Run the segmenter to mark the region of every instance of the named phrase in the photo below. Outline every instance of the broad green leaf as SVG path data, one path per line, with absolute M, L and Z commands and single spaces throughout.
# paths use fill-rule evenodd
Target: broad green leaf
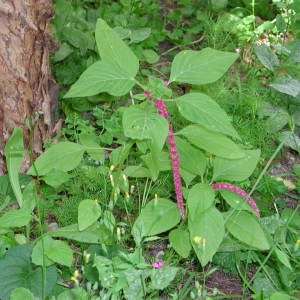
M 106 22 L 102 19 L 98 19 L 96 26 L 95 35 L 97 45 L 100 56 L 102 60 L 118 66 L 121 69 L 127 72 L 132 79 L 134 78 L 139 68 L 139 61 L 135 55 L 126 44 L 125 44 L 114 30 L 108 26 Z
M 126 279 L 123 289 L 124 299 L 133 300 L 141 300 L 145 299 L 144 295 L 145 295 L 144 287 L 145 285 L 145 278 L 149 276 L 150 270 L 132 269 L 128 269 L 127 267 L 125 274 Z M 139 280 L 136 279 L 139 278 Z
M 218 192 L 220 192 L 222 196 L 225 200 L 233 209 L 238 210 L 245 210 L 255 213 L 251 207 L 249 205 L 245 197 L 242 197 L 231 191 L 225 190 L 221 190 Z
M 23 130 L 20 128 L 15 128 L 12 134 L 6 144 L 4 150 L 4 154 L 6 158 L 6 161 L 9 178 L 11 185 L 19 205 L 21 208 L 23 200 L 19 180 L 19 172 L 23 159 L 24 148 L 23 141 Z
M 153 64 L 158 62 L 160 58 L 160 57 L 154 50 L 150 49 L 144 49 L 142 52 L 145 59 L 149 64 Z
M 197 256 L 200 262 L 203 267 L 212 260 L 212 258 L 217 251 L 223 239 L 225 233 L 224 226 L 224 222 L 222 214 L 213 206 L 198 215 L 195 219 L 188 218 L 188 225 L 190 233 L 190 237 L 192 245 Z
M 276 292 L 272 294 L 270 298 L 270 300 L 290 300 L 292 299 L 291 296 L 285 293 L 280 292 Z
M 34 300 L 34 295 L 28 289 L 21 287 L 17 287 L 19 288 L 14 289 L 11 294 L 9 299 L 12 300 Z
M 229 119 L 227 115 L 223 109 L 214 101 L 208 96 L 204 94 L 200 93 L 190 93 L 175 99 L 175 100 L 180 113 L 186 119 L 194 123 L 199 124 L 209 130 L 231 136 L 235 138 L 240 139 L 238 134 L 231 124 Z
M 77 288 L 70 289 L 65 291 L 58 295 L 56 299 L 59 300 L 87 300 L 91 299 L 88 294 L 84 289 L 80 287 L 75 287 Z
M 260 150 L 244 150 L 245 156 L 239 159 L 228 159 L 217 157 L 214 159 L 213 177 L 212 181 L 220 180 L 235 181 L 242 181 L 247 179 L 253 172 L 259 160 L 260 156 Z
M 65 41 L 66 39 L 70 44 L 76 48 L 80 49 L 81 54 L 85 54 L 88 48 L 89 49 L 94 50 L 94 45 L 95 43 L 93 39 L 92 40 L 92 35 L 88 33 L 70 26 L 66 26 L 62 29 L 61 33 Z
M 280 134 L 279 139 L 282 142 L 287 146 L 291 148 L 299 153 L 300 153 L 300 139 L 296 134 L 291 131 L 285 131 Z
M 236 211 L 232 213 L 232 214 L 226 224 L 226 227 L 231 234 L 236 238 L 241 241 L 255 248 L 262 250 L 266 250 L 270 248 L 269 242 L 255 216 L 245 211 Z
M 44 255 L 46 262 L 45 260 L 46 267 L 54 263 L 54 262 L 66 266 L 71 267 L 72 262 L 73 258 L 73 253 L 71 249 L 66 242 L 52 239 L 50 236 L 46 236 L 39 240 L 36 244 L 32 252 L 32 260 L 34 264 L 42 266 L 43 265 Z
M 151 278 L 151 288 L 159 290 L 163 290 L 169 286 L 169 285 L 174 279 L 179 269 L 179 268 L 169 266 L 165 266 L 165 267 L 157 269 L 153 269 L 152 271 Z
M 58 169 L 53 169 L 44 176 L 42 178 L 47 184 L 51 186 L 56 187 L 66 182 L 70 179 L 70 175 L 68 173 Z
M 180 174 L 183 180 L 187 186 L 194 180 L 197 175 L 195 175 L 195 174 L 185 170 L 186 169 L 180 169 Z
M 150 139 L 154 148 L 159 151 L 161 150 L 164 144 L 168 134 L 168 122 L 161 116 L 154 112 L 145 110 L 135 106 L 131 106 L 124 111 L 122 123 L 123 123 L 124 134 L 128 137 L 135 139 L 141 140 Z
M 86 150 L 89 156 L 90 156 L 94 159 L 100 162 L 103 162 L 104 160 L 104 151 L 95 140 L 95 135 L 91 134 L 82 133 L 81 135 L 80 133 L 79 139 L 81 144 L 86 147 Z
M 134 30 L 131 31 L 130 38 L 130 43 L 138 43 L 146 39 L 150 36 L 151 32 L 151 28 L 149 28 L 145 27 L 147 28 L 142 28 Z
M 189 232 L 185 230 L 182 230 L 177 228 L 177 229 L 172 230 L 169 234 L 169 240 L 171 244 L 174 249 L 181 257 L 186 258 L 189 256 L 191 250 L 191 246 Z
M 284 265 L 291 270 L 292 270 L 292 265 L 291 267 L 290 261 L 288 255 L 284 252 L 277 248 L 275 248 L 274 252 L 278 260 Z
M 215 50 L 210 48 L 206 48 L 200 51 L 188 50 L 181 51 L 177 54 L 174 59 L 171 66 L 171 72 L 169 82 L 183 82 L 191 84 L 204 84 L 211 83 L 219 79 L 228 69 L 234 62 L 238 57 L 237 53 L 233 53 Z
M 23 200 L 24 200 L 22 209 L 25 211 L 27 211 L 30 213 L 32 213 L 36 206 L 39 200 L 40 202 L 41 200 L 41 198 L 40 198 L 36 187 L 36 183 L 33 179 L 25 188 L 23 191 Z
M 28 170 L 27 174 L 36 176 L 38 175 L 40 176 L 45 175 L 53 169 L 55 168 L 59 170 L 67 172 L 77 167 L 81 160 L 84 152 L 86 148 L 76 143 L 68 142 L 60 142 L 60 143 L 53 145 L 48 149 L 40 156 L 36 159 L 34 168 L 33 166 Z
M 86 70 L 82 73 L 78 80 L 72 85 L 70 90 L 65 94 L 64 98 L 83 97 L 93 96 L 103 92 L 106 92 L 114 96 L 119 96 L 124 95 L 129 92 L 134 85 L 134 80 L 127 71 L 122 69 L 116 65 L 106 61 L 98 61 L 92 65 Z
M 31 213 L 26 210 L 20 209 L 16 210 L 10 210 L 4 213 L 0 218 L 0 227 L 8 228 L 15 227 L 20 227 L 24 226 L 28 224 L 32 218 L 32 217 Z
M 274 71 L 275 68 L 279 66 L 280 63 L 278 58 L 277 56 L 268 46 L 264 45 L 254 46 L 254 51 L 260 62 L 267 68 L 272 71 Z
M 101 208 L 97 200 L 93 200 L 87 199 L 81 201 L 78 208 L 78 222 L 79 230 L 81 231 L 86 229 L 98 220 L 98 219 L 101 215 Z
M 133 226 L 133 232 L 136 230 L 141 232 L 142 237 L 155 235 L 166 231 L 178 224 L 180 220 L 180 216 L 177 204 L 166 199 L 160 198 L 156 199 L 152 200 L 146 204 L 146 206 L 142 209 L 140 214 L 136 220 Z
M 189 212 L 189 217 L 193 220 L 199 216 L 202 213 L 213 205 L 215 198 L 215 193 L 214 191 L 209 185 L 201 183 L 198 183 L 192 187 L 188 194 L 187 204 Z
M 124 171 L 124 174 L 129 177 L 141 178 L 148 177 L 150 178 L 151 176 L 150 171 L 146 168 L 140 165 L 138 166 L 127 166 Z
M 31 258 L 32 246 L 28 244 L 25 244 L 9 249 L 6 255 L 0 262 L 0 270 L 5 270 L 5 272 L 0 272 L 0 299 L 8 300 L 13 290 L 19 287 L 26 288 L 31 291 L 36 298 L 42 299 L 43 293 L 42 291 L 43 287 L 43 273 L 41 267 L 33 268 L 31 262 Z M 46 268 L 45 277 L 46 275 L 46 287 L 44 296 L 47 297 L 51 292 L 54 288 L 56 284 L 58 276 L 55 266 L 50 267 Z
M 179 153 L 180 167 L 183 170 L 190 173 L 198 175 L 203 175 L 205 171 L 206 167 L 207 160 L 205 156 L 202 151 L 198 149 L 183 139 L 178 137 L 175 137 L 176 144 L 178 153 Z
M 178 132 L 177 134 L 185 136 L 190 142 L 196 146 L 209 152 L 217 156 L 230 159 L 238 159 L 244 157 L 245 155 L 244 151 L 237 145 L 227 137 L 221 134 L 210 131 L 206 129 L 199 125 L 189 125 Z
M 99 224 L 95 224 L 85 230 L 81 231 L 79 231 L 78 224 L 73 224 L 68 226 L 56 229 L 56 230 L 48 232 L 47 235 L 55 237 L 60 237 L 85 243 L 97 244 L 99 241 L 101 235 L 101 231 L 99 227 Z
M 161 152 L 157 153 L 157 151 L 153 150 L 150 153 L 145 155 L 141 156 L 141 158 L 149 170 L 151 174 L 152 180 L 154 181 L 156 180 L 158 176 L 160 171 L 166 171 L 171 169 L 169 154 L 166 152 Z
M 300 91 L 300 81 L 296 79 L 290 78 L 282 78 L 273 83 L 269 85 L 274 88 L 276 90 L 282 93 L 287 94 L 291 96 L 296 97 L 299 95 Z

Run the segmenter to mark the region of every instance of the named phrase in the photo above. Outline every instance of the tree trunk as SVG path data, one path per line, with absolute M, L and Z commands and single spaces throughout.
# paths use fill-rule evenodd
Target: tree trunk
M 50 21 L 52 14 L 52 0 L 0 0 L 0 174 L 5 173 L 5 161 L 3 155 L 3 150 L 6 142 L 15 127 L 21 127 L 24 131 L 24 142 L 28 148 L 30 136 L 32 141 L 31 146 L 34 154 L 39 154 L 42 149 L 42 141 L 50 137 L 53 126 L 53 114 L 51 114 L 54 98 L 50 98 L 50 90 L 54 84 L 51 78 L 51 72 L 49 66 L 49 51 L 50 37 L 49 33 Z M 24 172 L 28 167 L 29 163 L 29 159 L 25 157 L 22 169 Z M 33 123 L 33 129 L 30 133 L 25 123 L 29 121 Z

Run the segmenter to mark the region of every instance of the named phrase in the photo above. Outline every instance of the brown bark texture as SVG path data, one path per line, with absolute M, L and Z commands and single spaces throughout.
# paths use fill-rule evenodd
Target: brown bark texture
M 5 172 L 5 163 L 3 151 L 6 142 L 15 127 L 21 127 L 24 131 L 24 142 L 27 147 L 29 144 L 29 136 L 32 137 L 32 149 L 35 154 L 39 154 L 42 149 L 42 141 L 50 137 L 53 126 L 53 114 L 51 114 L 51 109 L 53 100 L 50 95 L 51 86 L 54 86 L 51 76 L 49 65 L 50 26 L 50 22 L 52 15 L 52 0 L 0 0 L 0 175 Z M 34 124 L 31 136 L 28 129 L 25 125 L 25 120 L 31 120 Z M 22 170 L 25 171 L 28 167 L 29 161 L 25 158 Z

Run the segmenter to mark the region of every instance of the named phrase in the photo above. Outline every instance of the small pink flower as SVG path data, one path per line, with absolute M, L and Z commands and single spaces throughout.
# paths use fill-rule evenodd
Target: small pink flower
M 152 264 L 152 267 L 158 269 L 163 267 L 164 266 L 164 262 L 162 260 L 158 260 Z
M 169 82 L 168 81 L 164 81 L 164 85 L 166 88 L 169 84 Z
M 151 91 L 145 90 L 144 93 L 147 97 L 149 99 L 153 98 L 152 97 L 152 95 Z
M 215 183 L 209 185 L 215 190 L 223 189 L 231 191 L 237 194 L 242 197 L 246 197 L 248 195 L 246 191 L 243 190 L 237 186 L 232 184 L 226 183 Z M 255 202 L 251 197 L 247 197 L 247 201 L 249 205 L 258 216 L 260 216 L 260 213 L 258 208 Z

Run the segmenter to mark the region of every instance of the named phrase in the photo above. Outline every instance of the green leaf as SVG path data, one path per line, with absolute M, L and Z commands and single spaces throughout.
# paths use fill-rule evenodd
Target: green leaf
M 97 200 L 91 200 L 87 199 L 81 201 L 78 208 L 78 222 L 79 230 L 81 231 L 86 229 L 98 220 L 98 219 L 101 215 L 101 208 Z
M 213 206 L 198 215 L 195 219 L 189 218 L 188 223 L 190 234 L 191 242 L 195 252 L 200 262 L 203 267 L 212 260 L 212 258 L 217 251 L 223 239 L 225 233 L 224 226 L 224 222 L 222 214 Z M 202 239 L 199 241 L 200 237 Z M 203 243 L 204 238 L 205 242 Z
M 209 152 L 217 156 L 218 156 L 230 159 L 238 159 L 244 157 L 245 155 L 244 151 L 240 149 L 237 145 L 224 135 L 210 131 L 206 129 L 199 125 L 189 125 L 178 132 L 177 134 L 185 136 L 190 142 L 196 146 Z
M 142 41 L 147 39 L 150 36 L 151 32 L 151 28 L 139 28 L 141 29 L 132 30 L 131 34 L 130 35 L 130 43 L 138 43 Z
M 160 290 L 164 290 L 174 279 L 179 269 L 175 267 L 167 266 L 165 266 L 165 267 L 157 269 L 153 269 L 152 271 L 151 278 L 151 287 L 154 289 Z
M 191 246 L 189 232 L 185 230 L 182 230 L 177 228 L 177 229 L 172 230 L 169 234 L 169 240 L 171 244 L 174 249 L 181 257 L 186 258 L 188 257 L 191 250 Z
M 154 112 L 148 111 L 141 108 L 135 106 L 131 106 L 125 110 L 123 114 L 123 118 L 122 122 L 125 136 L 135 139 L 141 140 L 150 139 L 152 143 L 156 150 L 160 151 L 164 144 L 168 134 L 168 122 L 161 116 Z
M 180 216 L 177 204 L 166 199 L 161 198 L 157 198 L 147 203 L 145 207 L 142 209 L 140 214 L 134 224 L 132 229 L 133 233 L 136 230 L 141 232 L 142 237 L 155 235 L 166 231 L 178 224 L 180 220 Z
M 192 187 L 188 194 L 187 204 L 189 212 L 189 216 L 192 220 L 196 218 L 202 213 L 213 205 L 215 198 L 215 193 L 214 191 L 209 185 L 201 183 L 198 183 Z
M 46 260 L 45 262 L 46 266 L 53 264 L 54 262 L 66 266 L 71 267 L 73 258 L 73 253 L 71 249 L 66 242 L 52 239 L 50 236 L 46 236 L 39 240 L 36 244 L 32 252 L 32 261 L 37 265 L 43 266 L 43 254 Z
M 221 190 L 218 192 L 220 192 L 222 196 L 225 200 L 233 209 L 238 210 L 245 210 L 255 213 L 251 207 L 249 205 L 247 201 L 244 197 L 242 197 L 231 191 L 225 190 Z
M 102 162 L 104 161 L 104 151 L 95 140 L 96 136 L 92 134 L 90 134 L 82 133 L 81 135 L 80 133 L 79 139 L 81 144 L 86 147 L 86 150 L 89 156 L 90 156 L 95 160 Z
M 300 91 L 300 81 L 296 79 L 290 78 L 282 78 L 269 86 L 273 87 L 276 90 L 280 92 L 291 96 L 296 97 L 299 95 Z
M 152 180 L 154 181 L 156 180 L 158 176 L 160 171 L 167 171 L 171 169 L 169 154 L 166 152 L 161 152 L 157 153 L 157 151 L 153 150 L 150 153 L 145 155 L 141 156 L 141 158 L 150 171 Z
M 28 289 L 21 287 L 17 287 L 19 288 L 14 289 L 11 294 L 10 296 L 10 300 L 34 300 L 34 295 Z
M 85 230 L 81 231 L 79 231 L 78 224 L 71 224 L 73 225 L 66 226 L 47 233 L 47 235 L 55 237 L 60 237 L 69 239 L 84 243 L 97 244 L 101 235 L 101 231 L 97 223 Z
M 70 175 L 67 173 L 63 171 L 57 169 L 53 169 L 44 176 L 42 178 L 47 184 L 51 186 L 56 187 L 66 182 L 70 179 Z
M 219 79 L 228 69 L 234 62 L 239 56 L 235 53 L 226 52 L 215 50 L 210 48 L 206 48 L 200 51 L 188 50 L 182 51 L 176 55 L 172 63 L 171 68 L 171 72 L 169 82 L 183 82 L 191 84 L 204 84 L 211 83 Z
M 65 94 L 64 98 L 82 97 L 86 97 L 96 95 L 103 92 L 106 92 L 114 96 L 119 96 L 124 95 L 129 92 L 134 85 L 135 84 L 134 80 L 127 71 L 122 69 L 118 66 L 106 61 L 98 61 L 92 65 L 86 70 L 82 73 L 78 80 L 72 85 L 70 90 Z
M 139 61 L 135 55 L 130 49 L 121 39 L 115 31 L 109 27 L 105 21 L 99 18 L 96 25 L 95 36 L 97 45 L 100 57 L 105 61 L 117 66 L 124 71 L 126 71 L 133 80 L 139 68 Z
M 291 131 L 285 131 L 280 134 L 279 140 L 285 144 L 287 146 L 298 152 L 300 155 L 300 139 L 296 134 Z
M 176 144 L 178 153 L 179 153 L 180 163 L 180 168 L 187 172 L 198 175 L 203 175 L 205 171 L 207 161 L 205 156 L 202 151 L 192 145 L 183 139 L 179 138 L 180 137 L 175 137 Z
M 64 40 L 67 40 L 70 44 L 76 48 L 80 49 L 81 53 L 84 54 L 86 53 L 87 49 L 89 49 L 93 50 L 94 48 L 94 40 L 92 39 L 92 35 L 88 35 L 90 34 L 82 31 L 73 27 L 69 27 L 65 26 L 62 30 L 60 34 L 62 34 Z
M 254 46 L 254 51 L 260 62 L 267 68 L 272 71 L 274 71 L 275 68 L 279 66 L 280 63 L 278 58 L 277 56 L 268 46 L 264 45 Z
M 285 266 L 291 270 L 292 270 L 292 265 L 291 267 L 290 261 L 288 255 L 284 252 L 277 248 L 275 248 L 274 252 L 278 260 L 279 261 Z
M 154 50 L 150 49 L 144 49 L 142 52 L 145 59 L 149 64 L 153 64 L 158 62 L 160 57 Z
M 260 153 L 261 153 L 259 149 L 255 150 L 244 150 L 245 156 L 239 159 L 228 159 L 217 157 L 215 158 L 214 163 L 213 176 L 212 181 L 220 180 L 235 181 L 242 181 L 247 179 L 253 172 L 260 158 Z
M 270 248 L 270 245 L 258 221 L 256 216 L 245 211 L 236 211 L 232 213 L 232 214 L 226 224 L 226 227 L 231 234 L 236 238 L 244 243 L 261 250 L 266 250 Z
M 3 214 L 0 218 L 0 227 L 8 228 L 15 227 L 20 227 L 24 226 L 28 224 L 32 218 L 31 214 L 27 210 L 19 209 L 17 210 L 10 210 Z
M 238 134 L 231 124 L 229 119 L 227 115 L 223 109 L 214 101 L 208 96 L 204 94 L 200 93 L 190 93 L 175 99 L 175 100 L 180 113 L 186 119 L 194 123 L 200 124 L 207 129 L 212 131 L 222 133 L 231 136 L 235 138 L 240 139 Z
M 140 165 L 138 166 L 127 166 L 124 171 L 124 174 L 129 177 L 141 178 L 148 177 L 150 178 L 151 176 L 150 171 L 146 168 Z
M 70 290 L 67 290 L 58 295 L 57 300 L 87 300 L 91 299 L 87 293 L 84 289 L 80 287 L 77 287 Z
M 292 298 L 288 294 L 280 292 L 276 292 L 272 294 L 270 298 L 270 300 L 291 300 Z
M 24 149 L 23 140 L 23 130 L 17 127 L 14 130 L 6 144 L 4 150 L 4 154 L 6 158 L 6 161 L 9 178 L 11 185 L 19 205 L 21 208 L 23 200 L 19 180 L 19 171 L 22 164 L 23 158 Z
M 53 145 L 48 149 L 40 156 L 39 156 L 35 162 L 35 169 L 33 166 L 28 170 L 27 174 L 36 176 L 38 175 L 40 176 L 45 175 L 49 172 L 54 168 L 66 172 L 71 170 L 78 166 L 82 158 L 83 154 L 86 148 L 76 143 L 68 142 L 60 142 L 60 143 Z
M 57 280 L 57 274 L 55 266 L 53 266 L 46 268 L 45 277 L 46 275 L 46 287 L 44 296 L 42 291 L 43 287 L 43 274 L 42 267 L 34 268 L 31 263 L 31 259 L 32 245 L 25 244 L 9 249 L 6 255 L 0 262 L 0 270 L 5 270 L 5 272 L 0 272 L 0 299 L 4 300 L 8 300 L 10 295 L 13 290 L 19 287 L 23 287 L 29 289 L 35 296 L 42 300 L 42 296 L 47 297 L 55 287 Z

